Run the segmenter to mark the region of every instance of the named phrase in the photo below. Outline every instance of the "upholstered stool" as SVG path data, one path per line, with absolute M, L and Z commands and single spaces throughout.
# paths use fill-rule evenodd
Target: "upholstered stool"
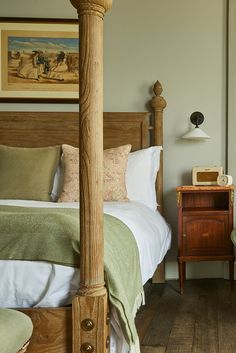
M 0 353 L 22 353 L 26 352 L 26 349 L 30 338 L 31 338 L 33 327 L 31 320 L 28 316 L 18 311 L 9 309 L 1 308 L 0 311 Z

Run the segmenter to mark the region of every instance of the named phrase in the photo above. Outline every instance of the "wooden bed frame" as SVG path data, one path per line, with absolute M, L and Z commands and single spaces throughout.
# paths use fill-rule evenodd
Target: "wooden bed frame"
M 79 145 L 79 114 L 72 112 L 0 112 L 0 144 L 22 147 L 35 147 L 50 146 L 65 143 L 77 146 Z M 162 145 L 162 126 L 163 110 L 165 106 L 165 101 L 160 95 L 162 91 L 161 85 L 158 81 L 155 85 L 156 95 L 152 98 L 153 116 L 148 112 L 106 112 L 103 119 L 104 129 L 104 148 L 116 147 L 128 143 L 132 143 L 132 150 L 138 150 L 153 145 Z M 34 331 L 27 353 L 72 353 L 72 312 L 71 307 L 62 307 L 60 308 L 45 308 L 23 309 L 21 310 L 31 317 L 34 325 Z M 161 161 L 160 169 L 158 173 L 156 186 L 158 202 L 162 210 L 162 178 L 163 170 Z M 162 264 L 155 273 L 154 277 L 155 281 L 164 282 L 164 265 Z M 100 318 L 99 321 L 97 314 L 92 313 L 85 318 L 91 318 L 101 326 Z M 73 308 L 78 304 L 76 300 L 73 304 Z M 80 352 L 80 350 L 74 350 L 74 353 Z
M 32 353 L 68 353 L 91 352 L 102 353 L 109 352 L 109 309 L 107 292 L 104 281 L 103 244 L 103 201 L 101 197 L 103 185 L 103 149 L 130 143 L 134 151 L 153 145 L 163 145 L 163 130 L 162 126 L 163 112 L 167 102 L 161 97 L 162 89 L 161 84 L 157 81 L 154 87 L 154 96 L 151 103 L 154 113 L 151 117 L 149 112 L 137 113 L 103 113 L 102 63 L 103 59 L 102 50 L 103 15 L 111 6 L 111 0 L 72 0 L 71 2 L 78 9 L 80 28 L 80 85 L 79 89 L 80 101 L 80 113 L 56 112 L 0 112 L 0 144 L 29 147 L 49 146 L 65 143 L 80 147 L 80 242 L 81 246 L 80 261 L 80 288 L 78 294 L 73 298 L 72 307 L 21 309 L 31 317 L 34 325 L 33 336 L 27 352 Z M 156 185 L 158 202 L 162 213 L 163 197 L 163 164 L 161 155 L 160 167 Z M 163 265 L 160 277 L 162 282 L 164 278 Z M 93 223 L 93 227 L 88 226 Z M 101 254 L 98 259 L 97 254 Z

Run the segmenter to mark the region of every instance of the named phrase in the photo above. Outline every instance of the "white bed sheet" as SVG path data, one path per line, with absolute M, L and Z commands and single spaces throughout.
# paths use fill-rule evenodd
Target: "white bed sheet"
M 0 271 L 1 275 L 0 288 L 0 307 L 34 307 L 61 306 L 71 303 L 71 299 L 78 289 L 79 277 L 79 270 L 74 268 L 43 262 L 24 261 L 0 260 Z M 141 270 L 143 285 L 152 276 L 157 266 L 163 259 L 171 244 L 171 232 L 169 226 L 159 212 L 154 212 L 146 206 L 137 202 L 104 202 L 104 212 L 116 217 L 125 223 L 130 229 L 134 235 L 139 250 Z M 13 205 L 29 207 L 65 207 L 74 208 L 78 207 L 78 203 L 57 203 L 33 201 L 13 200 L 0 200 L 0 205 Z M 112 336 L 111 345 L 111 352 L 128 352 L 125 342 L 117 340 L 115 336 L 120 336 L 120 332 L 115 331 Z

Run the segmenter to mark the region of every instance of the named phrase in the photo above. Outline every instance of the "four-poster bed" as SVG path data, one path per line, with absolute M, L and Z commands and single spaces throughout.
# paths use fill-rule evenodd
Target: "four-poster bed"
M 34 325 L 34 333 L 28 351 L 30 353 L 42 352 L 63 353 L 93 352 L 104 353 L 109 351 L 110 322 L 109 315 L 108 295 L 104 277 L 103 200 L 103 149 L 131 144 L 133 151 L 143 149 L 153 145 L 163 146 L 162 131 L 162 120 L 163 110 L 166 105 L 165 100 L 161 97 L 162 89 L 158 81 L 154 87 L 154 96 L 151 103 L 154 113 L 150 120 L 149 113 L 103 113 L 102 64 L 102 30 L 104 13 L 111 7 L 111 0 L 71 0 L 72 4 L 77 8 L 79 16 L 80 32 L 80 119 L 77 113 L 0 112 L 0 144 L 9 146 L 28 147 L 40 147 L 67 144 L 79 147 L 80 195 L 80 257 L 79 261 L 80 273 L 80 283 L 78 293 L 73 297 L 72 306 L 53 308 L 36 308 L 20 309 L 31 317 Z M 156 187 L 158 204 L 162 212 L 162 188 L 163 178 L 162 157 L 162 152 Z
M 0 145 L 24 147 L 38 147 L 58 145 L 63 143 L 78 146 L 79 137 L 78 124 L 78 113 L 66 112 L 0 112 Z M 155 86 L 155 95 L 152 100 L 151 104 L 155 109 L 151 118 L 149 112 L 118 112 L 104 113 L 104 149 L 125 145 L 130 142 L 132 146 L 132 151 L 143 151 L 148 150 L 150 145 L 160 145 L 162 142 L 162 131 L 159 127 L 162 121 L 163 108 L 165 107 L 165 100 L 160 96 L 162 89 L 158 81 Z M 54 307 L 55 303 L 49 304 L 51 299 L 44 292 L 45 300 L 40 307 L 29 308 L 36 303 L 32 302 L 23 305 L 30 307 L 20 309 L 31 317 L 34 325 L 34 330 L 30 345 L 28 349 L 28 353 L 35 353 L 39 351 L 47 353 L 48 351 L 60 353 L 67 353 L 72 351 L 72 313 L 71 306 Z M 17 303 L 13 305 L 10 300 L 11 295 L 20 295 L 20 291 L 24 292 L 22 301 L 26 303 L 25 299 L 30 295 L 31 289 L 27 289 L 28 276 L 30 276 L 30 285 L 36 286 L 37 281 L 42 282 L 42 278 L 37 278 L 37 273 L 31 272 L 34 264 L 29 264 L 29 267 L 25 267 L 21 270 L 19 262 L 12 272 L 18 277 L 21 271 L 26 272 L 26 278 L 20 281 L 25 283 L 24 290 L 20 287 L 11 294 L 11 288 L 8 293 L 4 288 L 9 286 L 11 266 L 8 271 L 6 265 L 0 262 L 0 270 L 2 275 L 2 279 L 0 285 L 0 307 L 3 301 L 9 307 L 15 307 Z M 161 207 L 162 186 L 160 180 L 163 170 L 160 164 L 157 180 L 156 188 L 158 199 L 158 203 Z M 49 276 L 58 272 L 58 268 L 54 266 Z M 100 314 L 97 318 L 96 324 L 101 328 Z M 147 256 L 144 252 L 143 261 L 144 263 L 149 261 Z M 3 276 L 4 272 L 8 272 L 8 276 L 5 282 Z M 142 237 L 145 238 L 148 231 L 143 231 Z M 5 204 L 7 200 L 0 200 L 0 205 Z M 148 276 L 146 275 L 144 282 L 153 275 Z M 40 263 L 40 271 L 45 271 Z M 72 282 L 79 281 L 77 276 Z M 153 245 L 160 248 L 159 243 Z M 45 278 L 45 283 L 48 283 L 49 279 Z M 163 254 L 168 249 L 164 247 Z M 154 260 L 156 264 L 161 261 Z M 53 201 L 52 208 L 56 204 Z M 157 232 L 156 237 L 161 236 Z M 13 277 L 13 283 L 17 280 Z M 151 209 L 150 213 L 155 213 Z M 39 289 L 40 294 L 43 289 Z M 4 291 L 6 297 L 4 301 Z M 165 236 L 162 241 L 164 244 Z M 38 290 L 35 286 L 34 291 Z

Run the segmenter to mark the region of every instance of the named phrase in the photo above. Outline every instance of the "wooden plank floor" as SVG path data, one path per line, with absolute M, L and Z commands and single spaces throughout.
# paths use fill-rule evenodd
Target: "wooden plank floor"
M 186 280 L 184 287 L 184 294 L 180 295 L 178 291 L 178 281 L 168 281 L 163 285 L 149 285 L 146 296 L 146 305 L 139 311 L 136 322 L 140 340 L 142 353 L 236 353 L 236 283 L 232 289 L 229 281 L 221 279 L 205 279 L 203 280 Z

